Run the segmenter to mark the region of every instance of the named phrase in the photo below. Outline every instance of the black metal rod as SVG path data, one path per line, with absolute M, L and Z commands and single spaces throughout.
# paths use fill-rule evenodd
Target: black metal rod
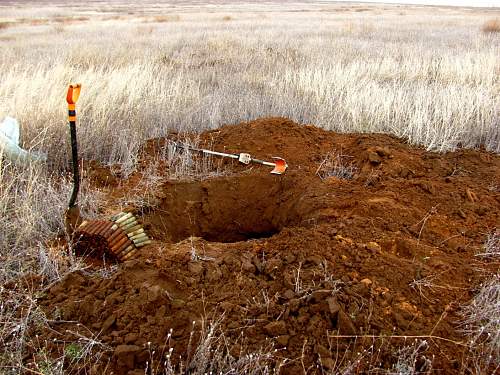
M 76 128 L 76 121 L 69 121 L 70 131 L 71 142 L 72 156 L 73 178 L 73 189 L 69 203 L 70 208 L 75 206 L 79 190 L 80 184 L 80 180 L 78 162 L 78 150 Z

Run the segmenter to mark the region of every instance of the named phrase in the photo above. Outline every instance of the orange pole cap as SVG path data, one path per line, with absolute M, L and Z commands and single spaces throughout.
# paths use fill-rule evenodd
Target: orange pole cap
M 75 104 L 77 101 L 79 97 L 81 88 L 81 84 L 70 84 L 68 88 L 67 95 L 66 99 L 68 104 Z

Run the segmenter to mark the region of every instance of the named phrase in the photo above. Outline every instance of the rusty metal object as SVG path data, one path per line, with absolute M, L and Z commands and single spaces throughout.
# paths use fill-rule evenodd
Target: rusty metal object
M 112 220 L 103 220 L 83 221 L 81 225 L 77 228 L 74 245 L 76 255 L 94 256 L 98 257 L 105 256 L 121 261 L 132 259 L 138 255 L 138 248 L 148 245 L 152 242 L 141 225 L 133 214 L 121 212 L 110 219 Z

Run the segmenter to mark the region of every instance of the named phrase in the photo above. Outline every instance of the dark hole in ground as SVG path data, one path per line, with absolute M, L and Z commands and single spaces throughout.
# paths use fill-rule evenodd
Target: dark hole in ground
M 197 182 L 170 182 L 164 185 L 161 202 L 155 210 L 145 216 L 145 223 L 148 227 L 148 231 L 156 239 L 178 242 L 191 236 L 200 237 L 212 242 L 231 242 L 270 237 L 280 232 L 288 220 L 287 213 L 287 203 L 281 195 L 282 191 L 280 180 L 275 176 L 248 175 L 244 176 L 223 177 Z
M 276 228 L 276 229 L 269 230 L 258 232 L 222 233 L 216 233 L 215 235 L 212 233 L 200 234 L 199 236 L 211 242 L 233 242 L 244 241 L 253 239 L 257 239 L 268 238 L 280 232 L 280 230 Z

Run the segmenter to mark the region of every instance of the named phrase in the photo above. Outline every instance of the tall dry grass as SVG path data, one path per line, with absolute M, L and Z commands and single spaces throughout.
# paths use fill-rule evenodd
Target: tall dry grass
M 481 33 L 482 15 L 459 17 L 453 13 L 406 16 L 365 12 L 271 12 L 263 16 L 249 12 L 233 13 L 231 22 L 222 21 L 227 12 L 223 6 L 219 15 L 183 14 L 179 21 L 144 25 L 142 15 L 118 20 L 99 19 L 66 25 L 59 31 L 50 26 L 9 28 L 3 33 L 16 39 L 3 42 L 0 60 L 0 118 L 6 115 L 17 117 L 23 125 L 23 144 L 46 150 L 56 165 L 63 165 L 67 159 L 67 142 L 64 95 L 68 82 L 77 81 L 84 85 L 77 109 L 80 118 L 79 133 L 82 157 L 132 166 L 137 149 L 145 138 L 162 135 L 172 129 L 197 131 L 264 116 L 287 116 L 299 122 L 313 123 L 327 129 L 344 132 L 389 132 L 432 150 L 445 151 L 461 146 L 474 147 L 482 145 L 495 152 L 500 151 L 500 59 L 500 42 L 497 36 Z
M 0 120 L 7 115 L 15 117 L 22 123 L 22 144 L 49 153 L 49 163 L 44 166 L 32 165 L 23 170 L 4 163 L 0 166 L 0 212 L 3 225 L 0 229 L 0 348 L 0 370 L 8 374 L 22 371 L 22 358 L 29 343 L 28 326 L 45 323 L 36 305 L 37 287 L 6 289 L 4 284 L 30 273 L 42 276 L 47 281 L 55 280 L 79 264 L 67 256 L 62 263 L 47 251 L 47 240 L 63 232 L 62 218 L 71 185 L 60 175 L 68 169 L 69 147 L 66 117 L 65 90 L 69 82 L 81 82 L 84 86 L 77 106 L 79 143 L 82 157 L 109 163 L 120 163 L 125 173 L 134 170 L 138 150 L 144 139 L 164 135 L 170 130 L 197 131 L 264 116 L 285 116 L 302 123 L 313 123 L 326 129 L 344 132 L 387 132 L 406 138 L 409 142 L 439 151 L 484 145 L 489 151 L 500 152 L 500 40 L 497 33 L 484 33 L 481 29 L 485 15 L 432 9 L 409 9 L 402 15 L 399 8 L 371 7 L 361 13 L 348 6 L 318 4 L 242 4 L 220 5 L 217 9 L 194 7 L 189 2 L 179 5 L 175 13 L 166 4 L 114 2 L 97 2 L 93 5 L 74 7 L 45 3 L 18 7 L 14 4 L 3 6 L 0 25 Z M 99 203 L 95 193 L 84 189 L 80 197 L 88 215 L 94 215 Z
M 500 33 L 500 18 L 496 18 L 498 19 L 491 19 L 487 21 L 484 23 L 482 28 L 483 32 L 488 33 Z

